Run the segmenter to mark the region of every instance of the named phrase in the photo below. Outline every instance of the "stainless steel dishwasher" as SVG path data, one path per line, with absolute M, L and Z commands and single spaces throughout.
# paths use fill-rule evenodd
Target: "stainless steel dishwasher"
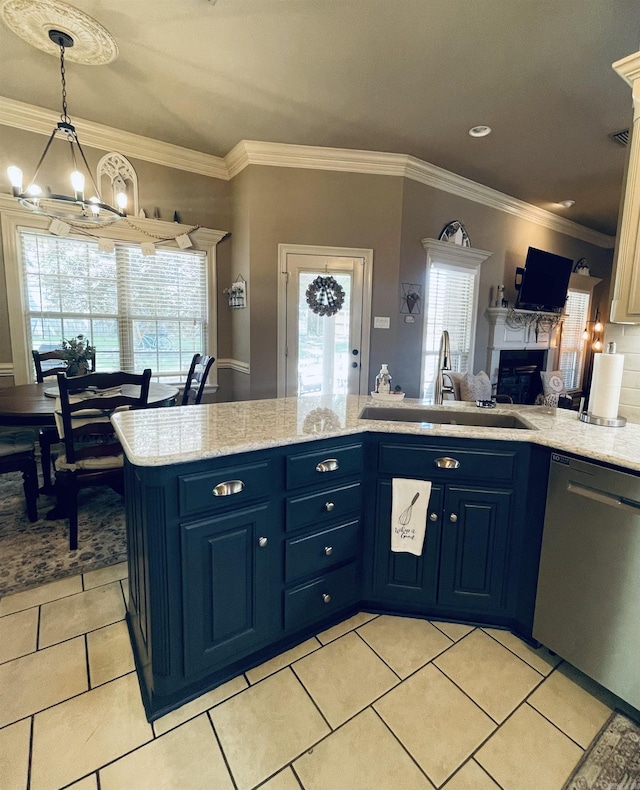
M 552 457 L 548 499 L 546 508 L 533 631 L 534 638 L 636 708 L 640 708 L 640 477 L 554 453 Z

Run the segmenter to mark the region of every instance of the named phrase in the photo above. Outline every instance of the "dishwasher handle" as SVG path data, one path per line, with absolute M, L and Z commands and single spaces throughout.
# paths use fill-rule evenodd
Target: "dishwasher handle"
M 640 515 L 640 503 L 630 500 L 608 493 L 572 482 L 568 482 L 567 491 L 603 504 L 634 513 L 636 515 Z

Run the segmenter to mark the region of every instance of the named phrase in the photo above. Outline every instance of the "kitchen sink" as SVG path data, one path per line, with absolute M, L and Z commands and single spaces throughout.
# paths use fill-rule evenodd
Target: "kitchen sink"
M 463 425 L 483 427 L 535 430 L 534 426 L 515 414 L 498 414 L 487 411 L 470 412 L 444 408 L 432 407 L 399 408 L 393 407 L 375 407 L 365 406 L 358 417 L 362 419 L 391 421 L 427 423 L 449 425 Z

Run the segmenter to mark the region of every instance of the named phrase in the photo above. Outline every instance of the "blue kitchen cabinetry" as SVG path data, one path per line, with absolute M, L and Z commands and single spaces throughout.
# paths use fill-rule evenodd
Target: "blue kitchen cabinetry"
M 371 479 L 368 515 L 372 528 L 366 531 L 365 566 L 370 569 L 363 594 L 363 606 L 380 611 L 397 611 L 400 603 L 403 612 L 449 619 L 491 623 L 509 627 L 526 637 L 530 637 L 541 539 L 549 459 L 546 449 L 523 443 L 381 435 L 369 438 L 368 473 Z M 394 477 L 432 481 L 432 486 L 427 515 L 427 527 L 422 556 L 391 552 L 392 481 Z
M 127 614 L 147 714 L 152 720 L 185 701 L 258 664 L 354 610 L 361 597 L 362 446 L 360 440 L 348 437 L 164 467 L 138 467 L 126 462 L 125 472 L 130 591 Z
M 521 443 L 368 434 L 315 441 L 170 466 L 141 467 L 125 462 L 129 581 L 128 620 L 147 714 L 151 720 L 277 654 L 360 609 L 506 625 L 525 636 L 530 636 L 548 469 L 548 451 Z M 432 480 L 425 547 L 421 557 L 390 552 L 391 488 L 393 476 Z M 454 459 L 439 466 L 439 458 Z

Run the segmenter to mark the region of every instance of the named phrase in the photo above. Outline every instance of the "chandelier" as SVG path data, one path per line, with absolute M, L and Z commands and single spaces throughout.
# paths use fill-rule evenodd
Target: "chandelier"
M 61 119 L 51 133 L 33 175 L 26 188 L 23 190 L 23 174 L 20 168 L 14 165 L 10 166 L 7 171 L 13 190 L 13 194 L 21 205 L 36 213 L 45 215 L 68 223 L 92 226 L 103 226 L 111 224 L 123 218 L 127 202 L 126 193 L 119 193 L 116 197 L 118 208 L 114 208 L 103 201 L 86 159 L 76 131 L 68 114 L 65 66 L 65 49 L 74 46 L 74 40 L 71 35 L 51 28 L 48 32 L 49 39 L 60 49 L 60 65 L 62 106 Z M 38 185 L 38 176 L 42 173 L 43 165 L 55 138 L 62 138 L 68 143 L 71 165 L 70 179 L 73 195 L 59 194 L 53 193 L 50 188 Z M 86 173 L 93 188 L 90 198 L 85 198 L 85 187 L 87 180 Z

